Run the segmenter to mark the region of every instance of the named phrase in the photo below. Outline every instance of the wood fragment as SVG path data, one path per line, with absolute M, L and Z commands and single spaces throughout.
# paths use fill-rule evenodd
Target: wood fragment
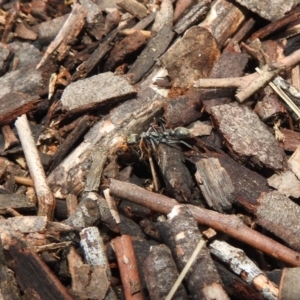
M 29 213 L 30 211 L 31 213 L 36 212 L 36 208 L 35 204 L 30 201 L 29 200 L 26 196 L 19 194 L 0 194 L 0 214 L 5 214 L 8 208 L 12 208 L 17 210 L 18 211 L 23 213 L 25 212 Z
M 222 264 L 216 261 L 214 261 L 215 264 L 219 274 L 222 280 L 223 285 L 225 290 L 231 298 L 235 298 L 234 297 L 238 298 L 242 300 L 262 300 L 264 299 L 262 295 L 251 286 L 249 285 L 239 277 L 229 270 Z
M 212 5 L 208 14 L 204 20 L 199 24 L 201 27 L 205 28 L 210 31 L 216 40 L 219 45 L 223 45 L 228 38 L 234 34 L 245 19 L 247 13 L 242 8 L 237 6 L 233 3 L 229 1 L 225 0 L 217 0 Z
M 204 19 L 210 8 L 209 5 L 211 2 L 211 0 L 204 0 L 197 3 L 191 7 L 188 11 L 176 24 L 173 29 L 177 34 L 181 34 L 187 30 L 190 27 L 197 24 L 198 23 L 203 19 Z
M 113 47 L 113 41 L 116 36 L 118 31 L 117 30 L 113 30 L 105 39 L 102 43 L 100 43 L 96 50 L 90 55 L 88 59 L 78 66 L 75 73 L 74 74 L 71 79 L 72 82 L 79 79 L 84 78 L 92 71 L 97 64 L 101 62 L 101 61 Z
M 106 269 L 98 265 L 84 264 L 81 257 L 77 254 L 75 249 L 72 246 L 68 254 L 68 262 L 72 279 L 72 292 L 78 297 L 83 298 L 104 299 L 106 294 L 106 292 L 109 287 L 109 283 L 106 279 Z
M 17 119 L 15 123 L 18 133 L 21 142 L 28 166 L 31 176 L 33 180 L 36 193 L 38 200 L 38 216 L 46 216 L 49 220 L 53 219 L 55 204 L 55 199 L 46 182 L 46 177 L 41 163 L 39 157 L 37 149 L 35 143 L 33 139 L 26 115 L 23 115 Z
M 140 19 L 142 19 L 147 16 L 148 12 L 146 7 L 141 3 L 135 0 L 122 0 L 116 3 L 119 6 L 130 13 L 134 16 Z
M 171 289 L 175 281 L 179 274 L 175 263 L 172 256 L 171 252 L 168 247 L 163 244 L 155 246 L 151 247 L 149 256 L 148 256 L 143 265 L 143 268 L 147 286 L 151 299 L 155 300 L 166 299 L 167 294 Z M 181 284 L 179 288 L 173 296 L 172 299 L 188 299 L 187 294 L 183 285 Z
M 121 237 L 118 237 L 112 240 L 112 245 L 114 249 L 117 259 L 119 268 L 121 275 L 122 284 L 124 293 L 126 299 L 142 299 L 142 296 L 139 276 L 134 251 L 132 244 L 131 237 L 126 235 L 122 235 Z
M 66 199 L 67 210 L 68 212 L 68 217 L 70 217 L 75 211 L 78 205 L 78 200 L 76 196 L 77 195 L 69 194 Z
M 197 222 L 212 228 L 218 231 L 223 232 L 230 236 L 239 240 L 269 255 L 294 266 L 300 266 L 300 258 L 298 253 L 279 243 L 265 236 L 243 224 L 240 219 L 235 216 L 224 215 L 213 211 L 190 205 L 188 205 L 190 211 Z M 165 196 L 152 193 L 132 184 L 126 183 L 111 179 L 110 188 L 111 194 L 117 197 L 120 197 L 145 206 L 153 210 L 166 214 L 170 213 L 173 207 L 179 203 L 171 198 Z
M 95 294 L 97 294 L 98 299 L 103 299 L 106 294 L 109 293 L 110 297 L 117 297 L 112 289 L 108 284 L 111 280 L 111 273 L 106 255 L 106 249 L 102 238 L 97 227 L 89 227 L 81 230 L 80 235 L 81 239 L 80 243 L 83 250 L 85 258 L 88 264 L 92 266 L 99 266 L 103 269 L 101 273 L 102 277 L 97 277 L 98 286 L 95 281 L 95 287 L 97 286 L 98 292 L 94 291 Z
M 49 46 L 42 59 L 39 63 L 36 68 L 38 69 L 46 63 L 46 62 L 54 52 L 57 53 L 57 59 L 62 60 L 66 55 L 70 48 L 71 41 L 77 37 L 84 25 L 84 20 L 87 14 L 86 8 L 78 3 L 74 3 L 73 9 L 68 18 L 65 22 L 59 33 L 57 35 L 55 39 Z
M 286 166 L 286 159 L 285 155 L 282 151 L 272 135 L 254 112 L 243 106 L 234 103 L 212 107 L 212 115 L 219 129 L 222 133 L 229 149 L 234 158 L 242 162 L 248 161 L 252 164 L 258 167 L 263 167 L 270 168 L 276 171 L 283 170 Z
M 3 135 L 5 140 L 4 151 L 9 149 L 19 144 L 19 141 L 11 129 L 9 125 L 6 125 L 1 128 L 2 132 Z
M 98 158 L 103 162 L 94 167 L 98 170 L 102 170 L 107 157 L 107 153 L 111 152 L 114 147 L 123 143 L 128 135 L 133 132 L 140 132 L 144 127 L 148 128 L 149 124 L 153 121 L 153 117 L 157 116 L 161 112 L 164 101 L 161 97 L 158 98 L 156 94 L 151 90 L 146 89 L 139 92 L 137 99 L 127 101 L 118 107 L 108 116 L 96 124 L 85 137 L 84 142 L 73 152 L 55 169 L 50 174 L 48 178 L 48 182 L 52 187 L 55 194 L 58 198 L 64 198 L 70 193 L 78 194 L 84 189 L 86 177 L 89 169 L 81 169 L 85 164 L 84 159 L 90 167 L 91 161 L 91 155 L 95 150 L 95 145 L 101 140 L 101 145 L 96 146 L 102 154 Z M 91 191 L 99 187 L 100 176 L 90 181 L 94 183 L 90 185 Z M 67 177 L 70 170 L 76 171 L 77 176 L 72 181 L 64 180 Z
M 298 205 L 288 198 L 277 191 L 267 193 L 263 193 L 258 199 L 259 205 L 256 210 L 257 223 L 276 235 L 286 242 L 290 247 L 298 251 L 299 251 L 300 247 L 300 241 L 299 237 L 297 233 L 299 229 L 298 220 L 300 214 L 300 210 Z M 284 214 L 281 212 L 284 211 Z
M 129 84 L 126 78 L 114 74 L 110 72 L 106 72 L 98 75 L 93 76 L 87 79 L 81 80 L 73 83 L 67 86 L 62 96 L 61 101 L 62 105 L 65 110 L 76 110 L 76 112 L 94 108 L 104 104 L 108 103 L 112 105 L 115 101 L 118 101 L 134 97 L 136 95 L 136 91 L 134 87 Z M 88 87 L 88 93 L 86 92 Z
M 267 278 L 263 271 L 258 268 L 245 254 L 242 250 L 234 247 L 223 241 L 216 240 L 208 246 L 211 250 L 212 254 L 216 255 L 221 260 L 229 265 L 230 269 L 240 276 L 244 280 L 248 283 L 253 285 L 261 294 L 265 299 L 272 300 L 278 299 L 278 287 Z
M 214 158 L 204 158 L 199 160 L 196 164 L 197 172 L 195 175 L 195 177 L 208 206 L 219 212 L 230 211 L 233 203 L 235 202 L 235 192 L 233 184 L 228 174 L 224 168 L 220 164 L 219 160 Z
M 181 150 L 175 147 L 160 143 L 158 146 L 156 153 L 158 166 L 159 166 L 165 182 L 167 191 L 179 202 L 187 202 L 191 199 L 192 193 L 192 188 L 194 184 L 192 177 L 189 172 L 189 171 L 183 163 L 184 159 Z
M 194 81 L 200 78 L 206 78 L 211 70 L 212 66 L 218 59 L 220 54 L 216 40 L 207 29 L 198 26 L 194 26 L 187 30 L 181 39 L 175 42 L 161 58 L 160 60 L 163 66 L 167 69 L 168 73 L 171 78 L 173 87 L 179 87 L 187 89 L 193 85 Z M 205 47 L 201 47 L 201 45 L 205 45 Z
M 165 24 L 161 29 L 157 34 L 157 35 L 149 40 L 146 48 L 142 52 L 136 60 L 132 66 L 129 71 L 130 77 L 133 83 L 137 82 L 142 78 L 145 73 L 149 71 L 159 58 L 165 51 L 174 37 L 174 33 L 168 24 Z
M 160 10 L 157 12 L 154 23 L 153 22 L 152 31 L 154 32 L 158 32 L 165 24 L 172 28 L 173 24 L 173 10 L 172 1 L 170 0 L 163 0 L 160 6 Z
M 14 262 L 12 266 L 17 278 L 18 283 L 23 291 L 24 292 L 27 290 L 32 289 L 37 294 L 40 299 L 62 299 L 71 300 L 72 298 L 69 294 L 66 289 L 61 283 L 53 274 L 45 263 L 40 259 L 38 255 L 34 253 L 30 250 L 19 244 L 11 245 L 9 248 L 9 252 L 12 257 Z
M 36 108 L 37 104 L 39 103 L 40 99 L 38 96 L 30 96 L 26 94 L 22 93 L 15 92 L 11 92 L 6 94 L 0 98 L 1 111 L 0 116 L 0 124 L 2 125 L 6 125 L 10 123 L 16 119 L 18 117 Z
M 166 243 L 171 250 L 179 270 L 182 271 L 202 237 L 195 220 L 186 206 L 175 206 L 168 216 L 168 220 L 159 224 L 160 230 L 164 243 Z M 223 289 L 220 283 L 220 279 L 206 246 L 203 246 L 201 250 L 195 258 L 195 260 L 188 270 L 184 280 L 188 290 L 192 297 L 199 299 L 210 299 L 211 297 L 215 299 L 229 299 Z

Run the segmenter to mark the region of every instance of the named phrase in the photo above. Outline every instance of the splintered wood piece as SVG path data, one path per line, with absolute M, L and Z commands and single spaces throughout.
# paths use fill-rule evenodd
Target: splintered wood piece
M 11 92 L 7 94 L 6 94 L 0 98 L 0 108 L 1 106 L 0 115 L 0 125 L 8 124 L 15 120 L 18 117 L 31 111 L 36 108 L 37 104 L 41 101 L 40 100 L 39 96 L 30 96 L 26 94 L 15 92 Z
M 35 212 L 36 208 L 35 204 L 30 201 L 29 200 L 25 195 L 19 194 L 0 194 L 0 214 L 5 214 L 8 208 L 12 208 L 17 210 L 21 212 Z
M 177 268 L 172 256 L 170 249 L 166 245 L 160 244 L 162 245 L 153 246 L 151 247 L 149 256 L 148 256 L 143 265 L 143 271 L 146 281 L 148 291 L 151 299 L 156 300 L 165 299 L 179 275 Z M 190 299 L 187 294 L 183 285 L 181 284 L 172 298 L 172 299 L 177 300 L 181 299 L 184 300 Z
M 182 271 L 202 237 L 196 221 L 189 211 L 187 207 L 183 206 L 175 206 L 168 216 L 168 220 L 159 224 L 160 232 L 164 242 L 171 250 L 176 263 L 179 270 Z M 196 299 L 209 299 L 208 295 L 214 299 L 229 299 L 222 287 L 220 278 L 216 270 L 208 250 L 206 246 L 203 246 L 195 261 L 185 276 L 184 280 L 191 296 Z M 214 290 L 215 293 L 211 292 Z
M 237 7 L 233 2 L 225 0 L 218 0 L 214 2 L 214 3 L 205 19 L 199 25 L 209 30 L 215 38 L 219 45 L 224 45 L 225 41 L 230 37 L 237 31 L 241 24 L 245 20 L 246 12 L 241 7 Z
M 300 266 L 299 253 L 273 240 L 250 228 L 246 225 L 237 217 L 233 215 L 226 215 L 202 208 L 188 205 L 188 207 L 193 216 L 198 223 L 212 228 L 218 231 L 222 232 L 247 244 L 269 255 L 287 263 L 293 266 Z M 147 207 L 152 210 L 165 214 L 169 214 L 174 206 L 178 205 L 177 201 L 171 198 L 165 196 L 150 192 L 133 184 L 127 183 L 112 179 L 110 179 L 110 193 L 114 196 L 126 199 L 133 202 Z
M 22 244 L 18 243 L 9 247 L 9 252 L 13 260 L 12 268 L 15 273 L 18 283 L 24 293 L 25 291 L 33 290 L 36 295 L 38 295 L 39 299 L 60 299 L 71 300 L 73 299 L 69 294 L 66 289 L 58 279 L 54 275 L 47 265 L 42 261 L 38 255 L 31 251 Z
M 272 0 L 263 1 L 255 0 L 237 0 L 237 2 L 246 7 L 250 10 L 264 18 L 270 21 L 274 21 L 279 19 L 285 15 L 285 13 L 290 12 L 293 7 L 299 3 L 297 0 L 279 0 L 277 1 L 275 6 L 272 4 L 274 4 Z
M 197 3 L 191 7 L 188 11 L 176 24 L 173 29 L 177 34 L 181 34 L 187 30 L 190 27 L 197 24 L 198 23 L 205 17 L 208 12 L 210 8 L 210 6 L 211 0 L 202 0 Z
M 89 117 L 86 115 L 79 119 L 77 124 L 76 125 L 76 126 L 59 147 L 55 154 L 52 156 L 50 164 L 50 168 L 51 170 L 55 168 L 65 157 L 69 152 L 71 152 L 72 148 L 77 141 L 78 143 L 78 140 L 82 138 L 82 137 L 90 127 L 90 122 Z
M 235 191 L 235 197 L 237 202 L 244 207 L 249 211 L 253 212 L 253 208 L 257 205 L 257 199 L 262 192 L 267 192 L 271 191 L 267 184 L 267 180 L 262 176 L 238 163 L 231 158 L 227 155 L 217 154 L 213 153 L 207 154 L 209 153 L 205 154 L 210 157 L 212 156 L 217 158 L 221 166 L 225 169 L 227 173 L 230 177 L 234 187 Z
M 159 166 L 165 182 L 167 191 L 179 202 L 187 202 L 191 199 L 192 193 L 192 188 L 194 184 L 192 177 L 189 171 L 183 162 L 184 160 L 181 149 L 178 149 L 173 146 L 160 143 L 157 148 L 156 154 L 157 158 L 157 162 Z
M 67 257 L 68 261 L 69 268 L 72 279 L 72 291 L 78 296 L 82 299 L 90 298 L 95 299 L 104 299 L 107 293 L 110 283 L 107 279 L 106 274 L 106 268 L 99 265 L 84 264 L 81 257 L 76 251 L 74 247 L 71 247 Z
M 113 49 L 112 49 L 108 58 L 104 66 L 104 70 L 114 70 L 114 68 L 121 64 L 127 56 L 133 53 L 146 43 L 147 39 L 147 37 L 140 31 L 135 31 L 135 32 L 127 36 L 115 45 Z
M 168 73 L 172 80 L 172 86 L 175 87 L 188 88 L 193 86 L 195 80 L 208 77 L 212 67 L 219 57 L 220 53 L 216 40 L 208 30 L 198 26 L 194 26 L 186 31 L 182 38 L 175 42 L 161 58 L 161 62 L 168 72 Z
M 196 163 L 197 172 L 195 175 L 197 182 L 206 201 L 208 206 L 219 212 L 230 211 L 233 204 L 235 200 L 235 190 L 232 182 L 230 177 L 224 168 L 220 164 L 219 160 L 215 158 L 201 159 Z
M 152 31 L 154 32 L 158 32 L 163 26 L 165 24 L 169 25 L 170 28 L 172 28 L 173 24 L 173 7 L 172 0 L 163 0 L 160 6 L 160 10 L 157 12 L 154 23 L 152 27 Z
M 93 191 L 99 187 L 101 176 L 94 178 L 89 178 L 89 171 L 90 167 L 95 170 L 92 175 L 97 174 L 96 169 L 101 175 L 108 153 L 112 153 L 117 146 L 123 144 L 127 136 L 131 133 L 138 133 L 148 128 L 154 117 L 160 115 L 165 101 L 150 89 L 139 91 L 137 99 L 129 100 L 115 108 L 108 116 L 94 125 L 86 135 L 83 142 L 55 169 L 51 173 L 48 178 L 48 182 L 57 197 L 63 199 L 70 193 L 79 195 L 85 187 L 86 183 L 91 182 L 84 191 Z M 99 153 L 96 163 L 94 164 L 93 153 Z M 77 175 L 75 177 L 68 172 L 70 172 Z M 73 178 L 69 181 L 67 178 Z M 101 164 L 98 163 L 100 160 Z
M 97 64 L 101 62 L 101 61 L 108 53 L 113 47 L 113 41 L 116 36 L 118 32 L 117 30 L 114 30 L 107 36 L 103 42 L 101 42 L 94 52 L 90 55 L 88 59 L 78 66 L 75 73 L 74 74 L 71 79 L 71 81 L 74 81 L 79 79 L 84 78 L 92 71 Z
M 174 33 L 171 28 L 167 23 L 160 30 L 155 37 L 151 38 L 148 42 L 146 47 L 138 57 L 135 61 L 128 73 L 133 83 L 138 82 L 142 78 L 145 73 L 149 71 L 159 58 L 165 51 L 174 37 Z
M 117 259 L 123 288 L 125 299 L 142 299 L 141 287 L 137 265 L 133 247 L 131 237 L 127 235 L 123 235 L 120 237 L 118 237 L 112 240 L 111 243 L 114 249 Z
M 108 262 L 106 252 L 106 248 L 102 238 L 97 227 L 88 227 L 81 230 L 80 235 L 81 240 L 80 243 L 84 253 L 84 256 L 88 264 L 92 266 L 100 266 L 102 269 L 102 273 L 101 271 L 102 278 L 97 278 L 98 281 L 101 282 L 101 286 L 102 294 L 106 293 L 105 288 L 109 289 L 110 298 L 113 294 L 116 297 L 115 293 L 112 288 L 107 286 L 107 283 L 111 281 L 111 273 Z M 100 298 L 102 297 L 97 296 Z
M 229 265 L 230 269 L 248 283 L 252 285 L 260 292 L 264 299 L 273 300 L 278 299 L 278 287 L 272 282 L 271 282 L 263 272 L 263 271 L 258 268 L 255 263 L 250 260 L 246 255 L 243 250 L 234 247 L 223 241 L 216 240 L 209 246 L 211 253 L 218 257 L 222 261 Z
M 265 228 L 279 237 L 288 244 L 292 248 L 298 251 L 300 250 L 300 238 L 298 234 L 300 228 L 299 223 L 300 213 L 300 209 L 298 205 L 288 198 L 282 194 L 276 191 L 266 193 L 262 193 L 258 199 L 259 205 L 256 209 L 256 218 L 258 224 Z
M 48 220 L 53 220 L 55 205 L 55 198 L 53 195 L 46 182 L 46 178 L 42 164 L 40 160 L 37 148 L 30 129 L 28 121 L 26 115 L 23 115 L 17 119 L 15 123 L 21 143 L 31 177 L 33 180 L 36 193 L 38 200 L 38 216 L 47 216 Z
M 111 72 L 101 73 L 101 74 L 90 77 L 86 79 L 80 80 L 72 83 L 66 87 L 61 98 L 62 107 L 66 110 L 72 110 L 81 111 L 94 108 L 95 107 L 109 103 L 111 105 L 117 101 L 130 98 L 136 96 L 136 91 L 134 87 L 128 83 L 125 77 L 115 75 Z
M 139 19 L 142 19 L 147 16 L 148 12 L 147 8 L 141 3 L 135 0 L 122 0 L 116 3 L 119 6 L 130 13 L 131 14 Z
M 104 197 L 107 203 L 107 205 L 110 211 L 110 215 L 114 218 L 114 221 L 116 224 L 120 224 L 121 223 L 120 216 L 118 212 L 118 210 L 116 202 L 113 196 L 110 195 L 109 188 L 108 188 L 103 191 L 103 193 Z
M 54 40 L 49 46 L 46 51 L 42 59 L 39 63 L 36 68 L 38 69 L 43 66 L 53 53 L 56 53 L 58 60 L 62 60 L 67 54 L 71 46 L 73 40 L 75 40 L 83 27 L 85 23 L 85 18 L 87 14 L 86 8 L 78 3 L 74 3 L 72 11 Z
M 268 168 L 277 171 L 283 170 L 286 165 L 286 158 L 284 153 L 280 148 L 273 135 L 269 132 L 267 128 L 253 111 L 244 106 L 234 103 L 212 107 L 212 116 L 216 125 L 217 125 L 223 136 L 226 144 L 234 158 L 239 161 L 244 162 L 248 162 L 260 168 Z

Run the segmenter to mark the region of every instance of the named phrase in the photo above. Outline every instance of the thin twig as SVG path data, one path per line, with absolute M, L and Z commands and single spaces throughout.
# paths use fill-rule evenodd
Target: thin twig
M 279 243 L 272 239 L 267 237 L 245 225 L 240 219 L 233 215 L 226 215 L 202 208 L 190 205 L 188 205 L 189 209 L 197 222 L 204 225 L 224 233 L 245 243 L 269 255 L 287 263 L 293 266 L 300 266 L 299 253 Z M 176 200 L 165 196 L 150 192 L 133 184 L 119 181 L 114 179 L 110 179 L 110 193 L 117 197 L 122 198 L 147 207 L 152 210 L 166 214 L 170 213 L 174 206 L 179 204 Z
M 16 128 L 19 136 L 26 160 L 31 177 L 33 179 L 35 191 L 37 196 L 38 202 L 38 216 L 47 216 L 48 220 L 52 220 L 53 219 L 55 204 L 56 200 L 46 182 L 46 178 L 36 145 L 31 132 L 26 115 L 21 115 L 23 116 L 18 117 L 15 123 Z

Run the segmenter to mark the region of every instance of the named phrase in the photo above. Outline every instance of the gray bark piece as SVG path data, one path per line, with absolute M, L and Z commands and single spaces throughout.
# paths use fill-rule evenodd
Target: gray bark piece
M 257 223 L 285 241 L 289 246 L 298 251 L 300 250 L 300 234 L 299 236 L 300 228 L 299 220 L 300 216 L 300 207 L 295 203 L 291 200 L 277 191 L 275 191 L 268 193 L 262 193 L 258 200 L 260 202 L 260 206 L 257 209 L 256 218 L 257 216 Z
M 129 72 L 132 76 L 132 82 L 135 83 L 139 81 L 143 76 L 147 72 L 151 69 L 159 58 L 165 51 L 174 37 L 174 33 L 171 29 L 168 24 L 165 24 L 160 30 L 157 35 L 150 39 L 146 47 L 139 56 L 134 63 L 131 68 Z
M 29 200 L 25 195 L 17 194 L 1 194 L 0 197 L 0 212 L 1 214 L 5 214 L 8 208 L 11 208 L 16 209 L 19 211 L 35 212 L 36 211 L 36 207 L 34 203 Z
M 82 109 L 95 106 L 101 104 L 105 104 L 108 102 L 115 101 L 127 98 L 127 99 L 135 96 L 136 92 L 135 88 L 129 84 L 125 77 L 115 75 L 111 72 L 106 72 L 86 79 L 80 80 L 69 85 L 64 91 L 61 100 L 62 105 L 64 109 L 69 110 L 78 109 L 78 108 Z
M 287 166 L 285 153 L 280 148 L 274 137 L 268 129 L 267 126 L 262 123 L 257 115 L 251 110 L 245 106 L 234 103 L 229 104 L 221 105 L 212 108 L 212 116 L 223 136 L 226 144 L 234 158 L 239 161 L 243 162 L 247 162 L 261 168 L 263 167 L 278 171 L 282 170 Z
M 290 11 L 294 5 L 299 4 L 299 0 L 266 0 L 262 1 L 258 0 L 235 0 L 239 3 L 255 13 L 268 20 L 273 21 L 277 20 L 283 17 L 286 13 Z
M 222 212 L 230 210 L 235 199 L 234 191 L 235 190 L 229 175 L 226 171 L 220 164 L 219 160 L 215 158 L 209 158 L 207 159 L 200 159 L 196 164 L 197 170 L 196 177 L 198 184 L 205 199 L 208 205 L 218 212 Z
M 5 75 L 0 78 L 0 87 L 1 85 L 0 94 L 0 98 L 6 94 L 12 92 L 18 92 L 30 95 L 38 94 L 40 90 L 44 87 L 44 84 L 42 76 L 42 70 L 36 70 L 36 66 L 34 65 L 30 67 L 25 67 L 5 74 Z

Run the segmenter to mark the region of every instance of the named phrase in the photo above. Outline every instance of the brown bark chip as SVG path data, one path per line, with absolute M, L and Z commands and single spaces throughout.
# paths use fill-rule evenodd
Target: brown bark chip
M 173 86 L 176 87 L 187 88 L 192 86 L 195 80 L 208 77 L 209 74 L 213 65 L 217 60 L 219 58 L 220 54 L 216 40 L 208 30 L 197 26 L 194 26 L 186 31 L 183 37 L 172 46 L 161 59 L 162 63 L 167 70 L 172 80 Z
M 246 107 L 235 103 L 233 103 L 212 107 L 212 116 L 217 126 L 223 135 L 225 142 L 233 157 L 237 160 L 245 163 L 247 162 L 260 168 L 268 168 L 277 171 L 283 170 L 286 165 L 286 158 L 284 153 L 280 148 L 274 137 L 268 130 L 266 126 L 262 123 L 254 112 Z

